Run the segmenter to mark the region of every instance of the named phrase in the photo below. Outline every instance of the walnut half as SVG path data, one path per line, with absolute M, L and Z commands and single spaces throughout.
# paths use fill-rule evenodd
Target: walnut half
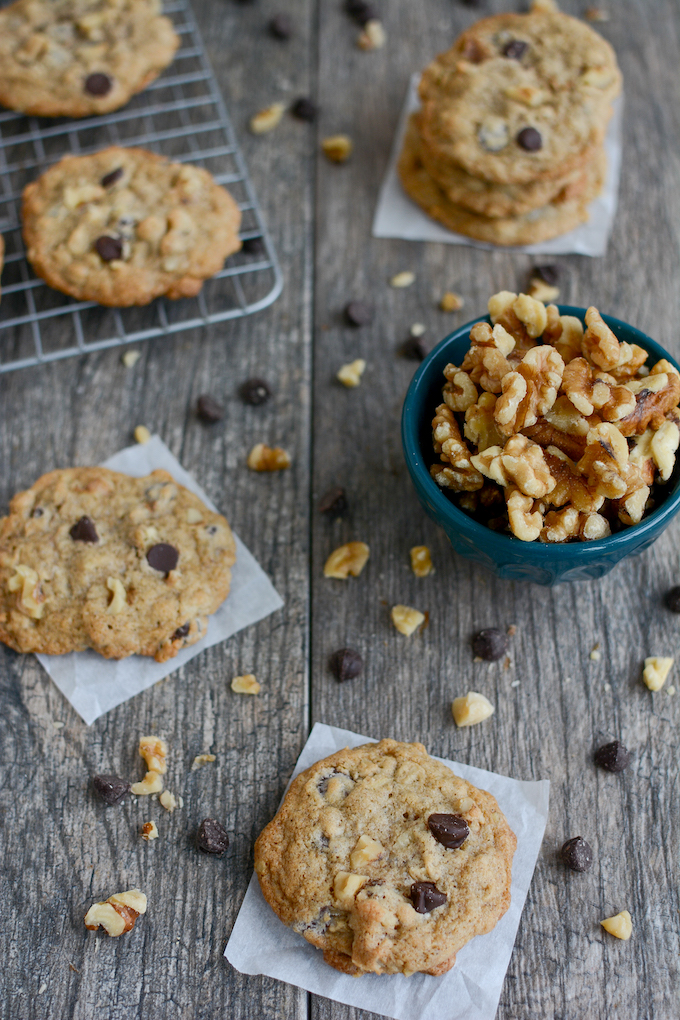
M 145 914 L 147 907 L 147 896 L 137 889 L 133 889 L 122 893 L 110 896 L 106 901 L 96 903 L 91 906 L 87 912 L 84 919 L 85 926 L 90 930 L 96 930 L 101 926 L 109 936 L 116 937 L 132 929 L 138 916 Z

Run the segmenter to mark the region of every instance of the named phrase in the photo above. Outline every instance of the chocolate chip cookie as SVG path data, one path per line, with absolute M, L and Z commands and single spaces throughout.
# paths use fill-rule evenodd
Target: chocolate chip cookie
M 19 0 L 0 11 L 0 103 L 12 109 L 35 115 L 81 117 L 109 112 L 122 106 L 136 93 L 144 89 L 172 60 L 179 43 L 170 19 L 160 16 L 161 0 Z
M 449 768 L 429 757 L 422 745 L 383 741 L 337 752 L 312 766 L 294 780 L 275 819 L 260 834 L 255 847 L 255 868 L 263 894 L 281 920 L 323 951 L 326 963 L 350 975 L 424 972 L 438 976 L 453 967 L 457 951 L 476 935 L 490 931 L 510 906 L 511 864 L 517 841 L 492 795 L 457 777 Z
M 163 663 L 206 634 L 208 618 L 228 596 L 236 546 L 227 521 L 160 469 L 143 478 L 134 478 L 99 467 L 55 470 L 39 478 L 31 488 L 13 497 L 8 516 L 0 520 L 0 639 L 16 651 L 55 654 L 92 649 L 107 658 L 123 658 L 133 654 L 148 655 Z
M 22 213 L 27 256 L 37 274 L 52 286 L 76 298 L 116 307 L 146 304 L 160 295 L 177 298 L 197 295 L 205 280 L 220 270 L 226 257 L 239 249 L 240 210 L 232 197 L 206 170 L 192 165 L 174 163 L 144 149 L 111 147 L 90 156 L 67 156 L 24 189 Z
M 503 14 L 483 19 L 462 34 L 452 48 L 435 59 L 423 73 L 420 88 L 422 107 L 420 131 L 424 146 L 436 157 L 449 161 L 475 177 L 500 184 L 521 184 L 566 174 L 588 161 L 602 142 L 611 113 L 611 102 L 621 89 L 621 77 L 613 50 L 609 43 L 581 21 L 558 12 L 533 11 L 527 14 Z

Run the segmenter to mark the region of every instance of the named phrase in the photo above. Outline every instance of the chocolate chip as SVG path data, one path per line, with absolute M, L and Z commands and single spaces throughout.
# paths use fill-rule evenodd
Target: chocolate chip
M 504 656 L 508 650 L 509 642 L 507 635 L 496 628 L 489 628 L 481 631 L 474 636 L 472 640 L 472 647 L 475 655 L 486 661 L 494 661 L 498 660 Z
M 225 411 L 224 407 L 216 400 L 208 394 L 203 394 L 198 397 L 197 404 L 197 416 L 203 421 L 210 424 L 220 421 L 224 417 Z
M 247 238 L 242 243 L 242 252 L 249 255 L 260 255 L 264 253 L 265 249 L 263 238 L 259 236 L 257 237 Z
M 457 849 L 462 845 L 469 835 L 469 826 L 463 817 L 459 815 L 446 813 L 435 813 L 428 816 L 427 823 L 430 832 L 439 843 L 448 849 Z
M 421 881 L 414 883 L 411 887 L 409 895 L 416 911 L 421 914 L 428 913 L 447 902 L 447 895 L 438 890 L 434 883 Z
M 249 405 L 256 406 L 263 404 L 271 397 L 272 391 L 267 382 L 259 378 L 253 378 L 244 382 L 238 390 L 243 401 Z
M 197 834 L 197 845 L 199 850 L 207 854 L 216 855 L 221 855 L 228 849 L 229 843 L 229 839 L 228 834 L 224 827 L 217 821 L 211 818 L 206 818 L 200 824 Z
M 131 791 L 131 785 L 123 779 L 114 775 L 95 775 L 92 780 L 93 786 L 96 792 L 107 805 L 111 806 L 119 803 Z
M 44 509 L 39 506 L 33 509 L 30 514 L 31 518 L 38 518 L 44 515 Z
M 178 640 L 183 638 L 187 636 L 189 632 L 190 628 L 190 622 L 186 622 L 185 624 L 178 628 L 176 630 L 173 635 L 173 640 Z
M 363 660 L 360 654 L 356 650 L 349 648 L 343 648 L 335 651 L 330 657 L 329 662 L 329 666 L 338 681 L 342 682 L 353 679 L 359 675 L 363 669 Z
M 321 499 L 319 503 L 319 511 L 333 517 L 340 516 L 346 512 L 348 506 L 345 492 L 343 488 L 337 486 L 328 490 Z
M 158 543 L 150 548 L 146 555 L 147 561 L 151 567 L 167 575 L 170 571 L 174 570 L 177 565 L 179 557 L 179 553 L 177 549 L 168 543 Z
M 99 538 L 93 521 L 87 516 L 82 516 L 71 528 L 69 532 L 70 536 L 73 540 L 91 544 L 98 542 Z
M 315 121 L 318 114 L 318 106 L 312 102 L 309 98 L 301 97 L 291 105 L 290 111 L 292 115 L 301 120 L 311 122 Z
M 370 324 L 373 320 L 375 311 L 374 306 L 369 303 L 362 301 L 350 301 L 345 308 L 345 316 L 348 323 L 353 326 L 358 327 Z
M 217 532 L 219 528 L 215 525 L 210 525 L 205 528 L 207 532 L 210 536 L 214 536 Z
M 341 776 L 345 779 L 350 779 L 349 774 L 341 772 L 337 770 L 333 770 L 330 774 L 321 778 L 317 784 L 317 788 L 322 797 L 326 794 L 330 781 L 337 776 Z
M 525 150 L 532 152 L 542 149 L 542 137 L 539 131 L 532 127 L 525 127 L 516 135 L 516 140 L 519 146 Z
M 104 188 L 110 187 L 120 179 L 123 175 L 124 171 L 122 167 L 118 167 L 101 178 L 100 185 Z
M 98 238 L 95 242 L 95 248 L 100 257 L 107 262 L 121 258 L 123 248 L 123 244 L 121 239 L 103 235 Z
M 285 41 L 289 39 L 293 33 L 293 24 L 291 19 L 286 13 L 279 13 L 272 17 L 269 22 L 269 30 L 272 36 L 280 40 Z
M 88 75 L 85 80 L 84 87 L 87 92 L 94 96 L 98 97 L 107 95 L 111 89 L 113 84 L 112 79 L 106 74 L 99 72 L 95 72 Z
M 504 57 L 511 59 L 520 60 L 528 48 L 528 43 L 520 40 L 510 40 L 503 48 L 502 52 Z
M 555 286 L 559 280 L 560 274 L 559 266 L 555 264 L 546 264 L 533 267 L 532 272 L 532 276 L 537 276 L 550 286 Z
M 594 758 L 595 764 L 607 771 L 615 773 L 623 771 L 628 765 L 632 755 L 620 741 L 615 740 L 597 749 L 595 753 Z
M 562 847 L 560 851 L 560 855 L 565 864 L 574 871 L 583 872 L 589 870 L 593 862 L 593 852 L 591 847 L 585 839 L 580 836 L 576 836 L 567 840 Z
M 429 352 L 427 347 L 422 337 L 409 337 L 405 342 L 400 345 L 398 352 L 401 356 L 413 361 L 423 361 Z
M 680 613 L 680 587 L 674 587 L 667 592 L 665 596 L 665 604 L 669 610 L 675 613 Z
M 349 16 L 363 26 L 370 20 L 376 20 L 378 17 L 377 11 L 369 4 L 361 0 L 346 0 L 345 9 Z

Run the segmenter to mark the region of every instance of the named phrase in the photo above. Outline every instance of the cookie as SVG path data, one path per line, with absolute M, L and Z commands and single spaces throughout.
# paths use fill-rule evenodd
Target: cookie
M 504 14 L 483 19 L 464 32 L 451 49 L 438 57 L 423 73 L 420 86 L 422 109 L 420 132 L 427 149 L 441 159 L 458 166 L 474 177 L 498 184 L 522 184 L 566 174 L 590 161 L 596 148 L 601 146 L 611 112 L 611 102 L 621 89 L 621 76 L 612 47 L 586 24 L 559 12 L 535 12 L 527 14 Z
M 160 295 L 175 298 L 197 295 L 205 280 L 220 270 L 226 257 L 240 248 L 238 235 L 241 213 L 232 196 L 203 168 L 173 162 L 143 149 L 112 147 L 88 156 L 67 156 L 24 189 L 22 214 L 27 256 L 37 274 L 55 288 L 81 300 L 89 300 L 116 307 L 146 304 Z
M 0 639 L 16 651 L 55 654 L 92 649 L 105 657 L 119 659 L 134 654 L 151 656 L 162 663 L 205 635 L 208 618 L 228 596 L 236 546 L 226 519 L 206 508 L 199 498 L 175 482 L 169 473 L 159 470 L 139 479 L 98 467 L 58 469 L 40 477 L 31 488 L 12 498 L 9 515 L 0 521 Z
M 180 41 L 169 19 L 160 15 L 161 0 L 18 0 L 0 12 L 0 104 L 28 114 L 53 117 L 60 116 L 82 117 L 110 112 L 124 105 L 136 93 L 144 89 L 172 60 Z
M 509 907 L 512 860 L 517 841 L 493 797 L 456 776 L 449 768 L 429 757 L 422 745 L 383 741 L 337 752 L 312 766 L 294 780 L 277 815 L 259 836 L 255 848 L 255 868 L 264 897 L 282 921 L 323 951 L 326 963 L 350 975 L 424 972 L 438 976 L 452 967 L 458 950 L 476 935 L 490 931 Z
M 525 184 L 498 184 L 473 177 L 461 168 L 434 155 L 421 140 L 420 154 L 421 160 L 428 174 L 441 188 L 450 201 L 472 212 L 492 218 L 518 216 L 556 201 L 560 202 L 579 197 L 588 186 L 592 161 L 555 178 L 546 178 Z M 593 158 L 599 154 L 599 148 Z
M 563 234 L 588 220 L 588 203 L 602 191 L 606 170 L 606 160 L 603 149 L 590 167 L 587 185 L 579 197 L 553 203 L 517 217 L 491 218 L 477 214 L 451 202 L 445 193 L 427 173 L 420 157 L 420 140 L 416 131 L 412 128 L 407 134 L 398 166 L 399 177 L 406 192 L 430 216 L 452 231 L 478 240 L 505 246 L 511 246 L 537 243 Z

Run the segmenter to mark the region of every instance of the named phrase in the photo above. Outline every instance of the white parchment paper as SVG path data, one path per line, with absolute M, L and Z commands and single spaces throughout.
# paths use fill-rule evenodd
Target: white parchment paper
M 362 975 L 359 979 L 344 975 L 323 962 L 322 953 L 282 923 L 263 898 L 254 873 L 224 954 L 232 965 L 241 972 L 271 976 L 334 1000 L 401 1020 L 493 1020 L 548 816 L 549 781 L 518 781 L 447 759 L 437 759 L 454 770 L 457 775 L 494 794 L 519 842 L 513 862 L 510 908 L 490 933 L 476 937 L 458 953 L 455 966 L 445 976 Z M 316 723 L 295 767 L 293 778 L 320 759 L 339 750 L 372 741 L 354 732 Z
M 403 190 L 396 170 L 409 115 L 419 108 L 418 89 L 420 74 L 415 74 L 411 78 L 385 177 L 380 191 L 372 229 L 372 236 L 422 241 L 435 241 L 493 250 L 500 246 L 474 240 L 452 232 L 428 216 Z M 608 127 L 605 143 L 608 165 L 607 177 L 602 194 L 590 204 L 588 222 L 554 239 L 528 246 L 514 246 L 509 250 L 537 254 L 558 254 L 575 253 L 592 256 L 601 256 L 605 254 L 616 210 L 621 161 L 621 145 L 623 98 L 619 97 L 613 103 L 613 114 Z
M 221 607 L 209 618 L 207 634 L 202 640 L 180 651 L 177 656 L 164 663 L 158 663 L 150 657 L 134 656 L 120 660 L 108 660 L 91 651 L 54 656 L 41 654 L 36 656 L 57 686 L 88 725 L 106 712 L 144 690 L 178 669 L 206 648 L 225 640 L 245 627 L 262 619 L 282 606 L 283 602 L 265 573 L 236 534 L 236 562 L 233 568 L 230 594 Z M 212 511 L 217 509 L 198 484 L 183 468 L 158 436 L 154 436 L 147 442 L 124 449 L 107 460 L 103 466 L 136 477 L 144 476 L 157 469 L 165 469 L 182 485 L 196 494 Z

